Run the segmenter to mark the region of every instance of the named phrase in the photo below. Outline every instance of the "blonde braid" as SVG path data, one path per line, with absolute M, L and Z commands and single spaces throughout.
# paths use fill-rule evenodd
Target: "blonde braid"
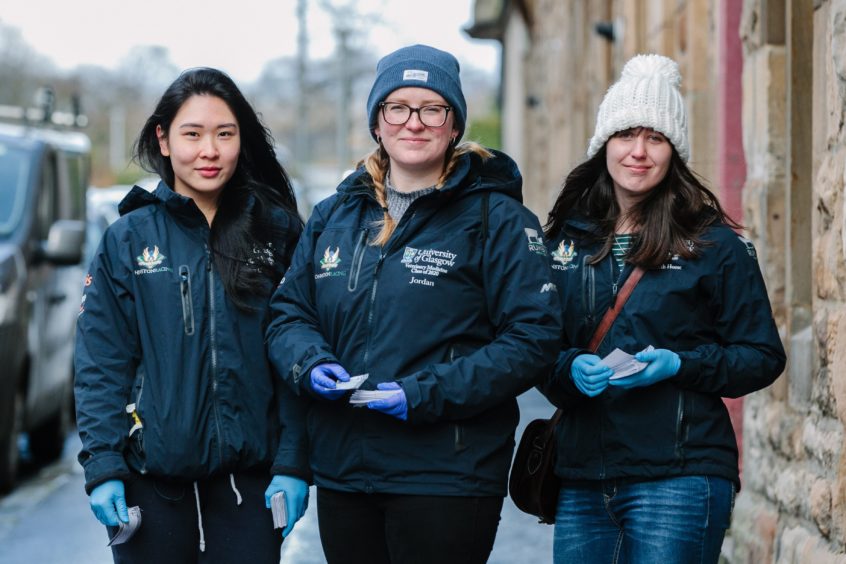
M 389 166 L 389 157 L 380 143 L 376 150 L 375 150 L 364 159 L 363 163 L 372 180 L 374 189 L 374 194 L 377 201 L 383 210 L 383 219 L 376 223 L 381 227 L 378 234 L 371 244 L 381 246 L 387 242 L 394 231 L 396 227 L 396 223 L 390 215 L 388 211 L 385 181 Z

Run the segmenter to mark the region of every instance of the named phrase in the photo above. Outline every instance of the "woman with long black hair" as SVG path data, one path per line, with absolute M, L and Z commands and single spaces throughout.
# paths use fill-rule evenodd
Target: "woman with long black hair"
M 136 186 L 120 205 L 121 218 L 108 228 L 89 269 L 78 323 L 75 388 L 78 426 L 83 445 L 80 455 L 92 509 L 113 537 L 119 524 L 128 522 L 127 504 L 142 508 L 142 525 L 128 542 L 113 546 L 115 562 L 278 562 L 281 542 L 305 510 L 310 472 L 306 461 L 301 402 L 276 379 L 265 355 L 263 337 L 271 292 L 282 277 L 302 228 L 290 181 L 275 156 L 271 136 L 233 81 L 218 69 L 200 68 L 184 71 L 166 91 L 140 133 L 134 150 L 137 162 L 163 179 L 152 194 Z M 274 530 L 269 498 L 280 491 L 286 494 L 288 525 L 282 532 Z

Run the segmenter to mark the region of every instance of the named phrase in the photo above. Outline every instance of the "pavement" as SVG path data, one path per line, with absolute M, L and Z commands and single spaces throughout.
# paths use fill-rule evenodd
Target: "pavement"
M 110 564 L 112 560 L 105 530 L 92 515 L 84 489 L 82 471 L 74 458 L 81 445 L 75 433 L 69 437 L 61 461 L 40 469 L 28 468 L 16 489 L 0 501 L 0 564 Z M 553 526 L 538 524 L 535 518 L 521 512 L 506 498 L 494 547 L 488 564 L 542 564 L 551 562 Z M 313 487 L 310 494 L 312 505 L 282 547 L 281 562 L 287 564 L 325 564 L 317 528 L 316 493 Z M 534 418 L 551 416 L 553 409 L 537 391 L 532 390 L 518 398 L 522 410 L 518 438 L 526 423 Z

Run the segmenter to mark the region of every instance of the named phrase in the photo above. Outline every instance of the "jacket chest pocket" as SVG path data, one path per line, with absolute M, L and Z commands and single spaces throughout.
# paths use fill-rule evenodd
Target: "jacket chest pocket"
M 191 287 L 191 276 L 189 267 L 186 265 L 179 266 L 179 280 L 181 301 L 185 334 L 190 336 L 194 334 L 194 318 Z

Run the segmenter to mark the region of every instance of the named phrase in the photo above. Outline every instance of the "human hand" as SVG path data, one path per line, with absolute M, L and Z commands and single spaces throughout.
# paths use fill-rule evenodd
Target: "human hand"
M 346 370 L 338 364 L 334 363 L 325 363 L 314 367 L 311 371 L 309 380 L 311 388 L 318 396 L 331 400 L 335 400 L 343 396 L 348 390 L 336 390 L 336 381 L 348 382 L 350 377 Z
M 377 385 L 377 390 L 397 390 L 397 392 L 386 398 L 372 401 L 367 403 L 368 408 L 393 416 L 403 421 L 407 420 L 407 399 L 404 391 L 397 382 L 389 382 L 387 383 L 381 383 Z
M 580 392 L 589 397 L 594 397 L 600 394 L 606 389 L 609 384 L 609 379 L 613 374 L 613 370 L 609 367 L 601 363 L 601 359 L 597 355 L 591 354 L 583 354 L 576 357 L 571 364 L 570 371 L 570 377 Z
M 103 524 L 109 526 L 119 526 L 119 520 L 125 523 L 129 523 L 129 519 L 125 495 L 124 483 L 120 480 L 109 480 L 99 485 L 93 489 L 90 495 L 90 506 L 97 519 Z
M 649 364 L 642 370 L 632 375 L 610 381 L 610 385 L 616 386 L 625 389 L 648 386 L 673 376 L 677 373 L 681 365 L 680 357 L 676 353 L 666 349 L 655 349 L 648 351 L 642 351 L 635 354 L 635 359 Z
M 284 492 L 286 506 L 287 524 L 282 533 L 283 538 L 288 536 L 293 529 L 295 524 L 304 514 L 308 506 L 309 491 L 308 484 L 303 480 L 292 476 L 278 475 L 274 475 L 269 485 L 264 494 L 267 508 L 271 508 L 271 500 L 272 496 L 279 492 Z

